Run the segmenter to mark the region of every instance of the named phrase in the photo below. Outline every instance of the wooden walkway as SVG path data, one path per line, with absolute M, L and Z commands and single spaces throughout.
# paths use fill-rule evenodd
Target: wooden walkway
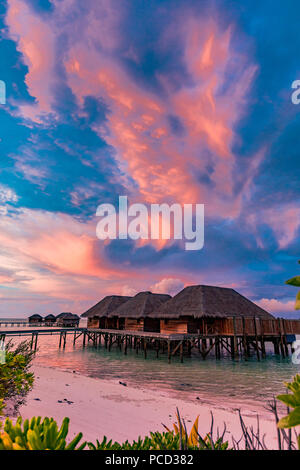
M 82 331 L 83 339 L 83 346 L 87 341 L 91 341 L 95 349 L 103 345 L 109 352 L 115 344 L 126 356 L 128 348 L 134 349 L 137 353 L 142 352 L 146 359 L 148 350 L 155 350 L 157 358 L 161 354 L 167 353 L 168 361 L 170 364 L 172 356 L 179 355 L 182 363 L 185 355 L 189 356 L 193 350 L 198 352 L 200 357 L 204 360 L 210 352 L 215 354 L 216 359 L 221 359 L 222 355 L 229 354 L 234 360 L 243 357 L 246 361 L 254 354 L 258 361 L 266 357 L 266 343 L 271 343 L 274 348 L 274 353 L 283 357 L 289 357 L 289 345 L 292 353 L 292 343 L 295 338 L 293 335 L 273 334 L 257 334 L 257 331 L 254 335 L 244 334 L 232 334 L 222 335 L 213 333 L 200 335 L 196 334 L 166 334 L 151 332 L 123 330 L 109 329 L 94 329 L 90 328 Z
M 22 336 L 31 338 L 31 348 L 36 351 L 39 335 L 59 335 L 59 348 L 66 346 L 67 337 L 71 335 L 74 346 L 80 337 L 84 348 L 89 342 L 96 348 L 105 347 L 109 352 L 114 345 L 126 355 L 129 348 L 135 350 L 136 354 L 142 353 L 146 360 L 149 350 L 155 351 L 157 359 L 161 354 L 167 355 L 169 364 L 173 356 L 178 355 L 182 363 L 185 356 L 190 356 L 192 351 L 198 352 L 200 358 L 205 359 L 210 352 L 218 359 L 225 355 L 229 355 L 234 359 L 243 358 L 247 360 L 254 355 L 258 361 L 266 357 L 266 343 L 271 343 L 274 348 L 274 353 L 283 357 L 289 356 L 289 346 L 292 353 L 293 335 L 279 334 L 234 334 L 176 334 L 166 334 L 151 332 L 109 329 L 75 328 L 69 327 L 61 328 L 52 327 L 48 328 L 37 328 L 8 330 L 10 329 L 0 330 L 0 341 L 8 337 Z
M 47 328 L 40 328 L 32 327 L 29 329 L 20 329 L 12 330 L 10 329 L 0 330 L 0 341 L 5 341 L 6 337 L 14 337 L 18 336 L 25 337 L 31 337 L 31 349 L 35 350 L 37 349 L 38 337 L 39 335 L 43 336 L 48 335 L 59 335 L 59 347 L 65 347 L 66 343 L 67 335 L 73 335 L 73 344 L 75 344 L 76 339 L 87 329 L 83 328 L 74 328 L 70 327 L 60 328 L 53 327 Z

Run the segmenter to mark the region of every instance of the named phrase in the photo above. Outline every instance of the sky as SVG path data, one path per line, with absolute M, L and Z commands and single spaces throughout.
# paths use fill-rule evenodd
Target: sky
M 0 79 L 6 83 L 6 103 L 0 106 L 0 316 L 13 317 L 69 311 L 80 314 L 107 294 L 133 295 L 142 290 L 175 294 L 188 284 L 203 284 L 232 287 L 275 315 L 293 317 L 296 288 L 285 285 L 285 281 L 298 273 L 300 218 L 299 192 L 300 143 L 299 139 L 300 107 L 291 102 L 292 82 L 300 78 L 298 14 L 299 1 L 264 0 L 205 0 L 201 1 L 183 0 L 0 0 Z M 201 251 L 186 251 L 178 241 L 100 240 L 96 238 L 97 206 L 103 203 L 117 204 L 119 195 L 127 195 L 130 203 L 205 204 L 205 244 Z

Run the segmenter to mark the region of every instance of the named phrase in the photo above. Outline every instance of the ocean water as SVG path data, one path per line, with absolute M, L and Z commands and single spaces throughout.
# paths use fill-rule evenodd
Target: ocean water
M 38 349 L 34 362 L 38 365 L 58 368 L 63 370 L 74 371 L 81 374 L 102 379 L 125 382 L 134 387 L 158 390 L 165 394 L 187 400 L 193 400 L 200 399 L 202 402 L 227 408 L 237 408 L 260 411 L 265 410 L 266 403 L 279 393 L 283 393 L 285 389 L 283 382 L 290 380 L 295 374 L 300 372 L 300 366 L 292 363 L 291 358 L 284 359 L 271 355 L 259 362 L 254 357 L 248 361 L 243 360 L 233 361 L 229 356 L 217 361 L 214 356 L 210 356 L 204 361 L 195 353 L 189 358 L 185 356 L 183 364 L 177 357 L 172 358 L 172 363 L 168 364 L 166 355 L 161 355 L 157 360 L 155 351 L 148 351 L 148 356 L 146 360 L 141 352 L 137 355 L 135 351 L 128 348 L 127 356 L 115 347 L 109 352 L 103 347 L 96 349 L 90 343 L 83 349 L 81 337 L 73 347 L 73 334 L 68 335 L 65 349 L 58 349 L 59 336 L 39 336 L 38 343 Z M 18 343 L 19 338 L 13 340 Z

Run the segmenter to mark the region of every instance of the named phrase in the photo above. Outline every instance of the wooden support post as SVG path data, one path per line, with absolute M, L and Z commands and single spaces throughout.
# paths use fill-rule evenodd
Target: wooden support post
M 63 343 L 63 348 L 65 348 L 66 344 L 66 338 L 67 332 L 64 332 Z
M 274 354 L 276 355 L 280 355 L 279 345 L 279 341 L 278 338 L 276 338 L 273 340 L 274 348 Z
M 124 355 L 127 355 L 127 351 L 128 341 L 127 335 L 125 335 L 125 339 L 124 350 Z
M 234 339 L 232 336 L 230 339 L 230 350 L 232 359 L 236 358 L 235 357 L 234 350 Z
M 287 343 L 286 334 L 286 324 L 284 319 L 282 319 L 283 333 L 283 341 L 285 352 L 286 357 L 290 356 L 289 355 L 288 347 Z
M 86 343 L 86 332 L 84 332 L 83 337 L 83 347 L 85 347 Z
M 260 319 L 260 323 L 261 337 L 261 345 L 262 357 L 265 358 L 266 358 L 265 342 L 264 333 L 264 327 L 262 319 Z
M 60 337 L 59 344 L 59 348 L 61 348 L 62 336 L 62 332 L 60 332 Z
M 182 364 L 183 362 L 183 341 L 181 341 L 180 346 L 180 360 Z
M 283 336 L 282 331 L 281 320 L 280 318 L 276 321 L 278 321 L 279 337 L 279 343 L 281 354 L 284 359 L 285 355 L 285 354 L 283 342 Z
M 258 341 L 257 330 L 256 321 L 256 317 L 254 317 L 253 320 L 254 326 L 255 342 L 255 347 L 257 356 L 257 360 L 260 361 L 260 357 Z
M 243 339 L 242 341 L 244 354 L 245 360 L 247 360 L 249 355 L 248 352 L 247 338 L 245 322 L 245 318 L 243 317 L 242 317 L 242 321 L 243 335 Z
M 237 338 L 236 321 L 236 317 L 233 317 L 233 331 L 234 335 L 233 340 L 233 356 L 236 360 L 237 359 L 239 355 L 238 352 Z
M 168 363 L 171 363 L 171 344 L 169 339 L 167 343 L 168 349 Z
M 74 331 L 73 341 L 73 345 L 75 345 L 76 339 L 76 331 Z
M 156 340 L 156 357 L 158 358 L 159 356 L 160 342 L 159 340 Z
M 147 356 L 147 340 L 145 337 L 143 340 L 144 345 L 143 343 L 144 349 L 144 357 L 146 360 Z
M 218 336 L 215 336 L 215 351 L 216 359 L 220 359 L 220 341 Z
M 35 338 L 35 342 L 34 351 L 38 350 L 37 349 L 38 334 L 39 333 L 36 333 Z
M 109 334 L 109 340 L 108 351 L 111 351 L 112 341 L 112 334 Z

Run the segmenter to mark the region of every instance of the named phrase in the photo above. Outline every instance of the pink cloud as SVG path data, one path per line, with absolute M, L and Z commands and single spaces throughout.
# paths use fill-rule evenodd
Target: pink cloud
M 49 24 L 33 13 L 28 5 L 23 0 L 9 0 L 6 21 L 11 37 L 16 41 L 18 49 L 22 54 L 25 63 L 28 67 L 28 72 L 25 80 L 29 93 L 36 98 L 36 104 L 32 106 L 30 105 L 21 105 L 20 108 L 22 115 L 34 121 L 41 122 L 41 116 L 46 115 L 52 111 L 51 104 L 53 101 L 52 90 L 55 59 L 54 47 L 55 43 L 55 33 Z
M 12 37 L 16 38 L 28 68 L 26 80 L 30 93 L 37 99 L 37 106 L 20 110 L 28 117 L 37 118 L 39 113 L 51 113 L 54 99 L 52 86 L 56 81 L 54 67 L 58 60 L 55 53 L 55 35 L 59 34 L 60 19 L 72 15 L 72 24 L 64 21 L 64 33 L 69 39 L 70 48 L 62 55 L 69 85 L 81 104 L 86 95 L 101 97 L 109 108 L 108 121 L 96 130 L 115 150 L 120 167 L 127 176 L 124 180 L 129 192 L 146 202 L 170 201 L 183 203 L 204 202 L 207 206 L 207 215 L 222 217 L 238 217 L 243 203 L 242 190 L 238 195 L 234 195 L 234 171 L 237 158 L 232 149 L 235 136 L 234 127 L 246 110 L 248 90 L 253 80 L 256 68 L 248 59 L 237 54 L 231 46 L 231 27 L 223 32 L 213 19 L 196 17 L 191 14 L 175 28 L 183 46 L 183 61 L 190 78 L 175 89 L 169 76 L 158 76 L 165 90 L 164 97 L 159 96 L 137 84 L 114 57 L 113 52 L 121 44 L 120 25 L 124 12 L 121 2 L 112 3 L 104 0 L 95 4 L 91 2 L 89 14 L 76 16 L 76 7 L 72 1 L 56 2 L 55 12 L 50 19 L 43 19 L 21 0 L 9 0 L 9 8 L 6 20 Z M 168 122 L 171 114 L 181 121 L 184 131 L 182 135 L 175 135 Z M 209 185 L 201 183 L 200 175 L 206 172 L 208 165 L 212 167 Z M 245 186 L 252 184 L 251 164 L 249 170 L 250 178 L 245 174 Z M 234 79 L 228 85 L 226 72 L 229 66 Z
M 276 238 L 279 249 L 283 249 L 292 243 L 297 235 L 300 225 L 300 208 L 292 203 L 287 204 L 281 204 L 271 208 L 264 208 L 259 210 L 255 213 L 252 213 L 247 216 L 247 224 L 253 229 L 256 234 L 256 240 L 259 247 L 264 248 L 264 242 L 259 235 L 257 231 L 257 227 L 264 224 L 269 226 L 272 230 Z
M 252 82 L 257 67 L 251 64 L 246 65 L 243 71 L 237 70 L 237 79 L 221 95 L 219 91 L 225 83 L 227 66 L 237 57 L 230 47 L 230 29 L 222 34 L 214 22 L 204 23 L 200 20 L 189 20 L 188 34 L 184 29 L 182 36 L 185 43 L 185 53 L 184 57 L 192 82 L 174 91 L 165 76 L 160 78 L 166 92 L 164 99 L 139 86 L 132 79 L 116 62 L 92 48 L 87 49 L 84 42 L 78 43 L 70 49 L 65 65 L 68 76 L 68 83 L 81 103 L 86 95 L 101 96 L 109 107 L 108 121 L 96 130 L 114 148 L 121 167 L 136 184 L 138 191 L 127 181 L 128 190 L 135 192 L 135 196 L 147 202 L 170 201 L 184 203 L 200 201 L 207 203 L 208 214 L 221 217 L 236 217 L 240 212 L 242 201 L 241 195 L 235 196 L 233 192 L 234 182 L 234 169 L 237 157 L 232 153 L 232 147 L 235 136 L 233 127 L 245 111 L 247 91 Z M 184 128 L 184 135 L 177 135 L 171 130 L 168 115 L 174 115 L 180 120 Z M 206 171 L 208 165 L 213 165 L 213 171 L 210 177 L 212 184 L 208 186 L 199 182 L 199 174 Z M 245 184 L 249 182 L 245 173 Z
M 180 279 L 172 278 L 165 278 L 150 287 L 150 290 L 155 293 L 166 293 L 171 295 L 175 295 L 176 294 L 181 290 L 183 289 L 184 285 L 184 284 Z
M 282 313 L 291 312 L 296 313 L 294 308 L 295 306 L 295 301 L 282 301 L 275 299 L 270 299 L 264 298 L 256 302 L 257 304 L 264 309 L 270 312 L 271 313 L 278 314 Z

